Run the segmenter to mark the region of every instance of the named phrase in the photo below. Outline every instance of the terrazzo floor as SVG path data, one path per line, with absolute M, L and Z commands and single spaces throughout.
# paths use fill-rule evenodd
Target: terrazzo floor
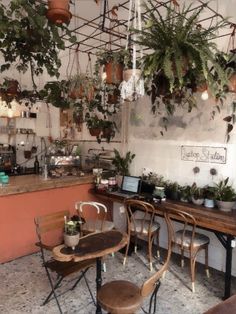
M 0 296 L 0 313 L 8 314 L 29 313 L 37 314 L 48 313 L 50 314 L 59 313 L 57 306 L 54 299 L 44 306 L 41 306 L 42 302 L 49 291 L 49 284 L 44 270 L 41 266 L 41 262 L 39 252 L 4 264 L 0 265 L 0 279 L 1 283 Z M 203 265 L 197 265 L 196 292 L 194 295 L 190 289 L 190 284 L 189 269 L 187 265 L 188 260 L 186 260 L 186 265 L 183 270 L 179 266 L 179 260 L 177 256 L 173 255 L 171 259 L 171 264 L 168 272 L 163 280 L 160 288 L 158 294 L 157 314 L 173 314 L 177 313 L 186 314 L 201 314 L 209 308 L 220 301 L 223 294 L 224 286 L 224 273 L 210 269 L 210 278 L 206 277 Z M 115 279 L 127 279 L 139 285 L 149 277 L 150 273 L 146 265 L 143 251 L 139 251 L 137 255 L 133 254 L 128 257 L 128 261 L 125 267 L 122 264 L 122 254 L 116 253 L 114 258 L 110 256 L 106 258 L 106 264 L 107 272 L 103 274 L 103 282 L 109 281 Z M 59 299 L 64 314 L 70 314 L 75 313 L 80 314 L 90 314 L 95 313 L 95 308 L 92 302 L 83 279 L 74 291 L 70 291 L 63 295 Z M 95 268 L 91 268 L 87 273 L 87 277 L 93 292 L 95 292 Z M 236 293 L 236 278 L 233 278 L 232 285 L 232 293 Z M 68 285 L 72 283 L 66 280 L 63 289 Z M 148 299 L 143 306 L 147 308 Z M 141 309 L 138 314 L 143 313 Z

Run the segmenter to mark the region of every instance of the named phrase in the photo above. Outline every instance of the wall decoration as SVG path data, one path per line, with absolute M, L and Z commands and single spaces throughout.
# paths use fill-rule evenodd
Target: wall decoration
M 181 160 L 186 161 L 202 162 L 209 163 L 226 164 L 227 151 L 226 147 L 221 147 L 201 146 L 194 146 L 182 145 L 181 148 Z

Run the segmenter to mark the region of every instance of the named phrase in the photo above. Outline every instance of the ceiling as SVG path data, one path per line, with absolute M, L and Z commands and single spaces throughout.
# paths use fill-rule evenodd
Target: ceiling
M 127 24 L 129 13 L 129 0 L 74 0 L 74 4 L 71 5 L 70 10 L 73 16 L 69 26 L 70 28 L 77 37 L 77 41 L 79 45 L 79 51 L 83 53 L 87 53 L 96 54 L 97 51 L 101 49 L 106 49 L 119 50 L 120 48 L 125 46 L 127 33 Z M 206 3 L 206 7 L 202 14 L 200 19 L 198 22 L 205 27 L 211 23 L 214 23 L 220 19 L 224 19 L 224 8 L 218 0 L 208 2 L 204 0 L 189 0 L 185 1 L 181 0 L 169 0 L 161 1 L 153 0 L 159 11 L 165 15 L 165 7 L 169 2 L 176 3 L 180 5 L 192 3 L 191 11 Z M 230 17 L 229 22 L 229 27 L 216 34 L 217 38 L 229 38 L 232 32 L 231 23 L 235 22 Z M 142 5 L 142 19 L 145 19 L 145 10 Z M 72 46 L 70 45 L 67 47 L 71 49 L 76 49 L 78 46 L 77 44 Z M 232 2 L 235 0 L 227 0 L 227 2 Z

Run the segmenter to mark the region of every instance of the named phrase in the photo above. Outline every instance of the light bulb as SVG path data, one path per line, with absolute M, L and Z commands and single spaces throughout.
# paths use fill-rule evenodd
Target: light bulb
M 205 101 L 208 100 L 209 96 L 208 91 L 206 90 L 202 93 L 201 98 L 201 99 Z

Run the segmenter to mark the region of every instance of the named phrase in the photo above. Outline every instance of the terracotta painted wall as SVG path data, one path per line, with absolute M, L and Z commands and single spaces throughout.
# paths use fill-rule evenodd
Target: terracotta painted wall
M 38 251 L 34 244 L 37 240 L 34 222 L 34 217 L 62 210 L 70 210 L 72 216 L 75 212 L 74 205 L 76 201 L 97 200 L 93 195 L 89 193 L 89 189 L 93 186 L 89 184 L 79 185 L 71 187 L 57 189 L 53 189 L 42 191 L 22 194 L 3 197 L 0 197 L 0 236 L 1 240 L 0 245 L 0 262 L 3 263 L 21 256 L 29 254 Z M 89 212 L 87 212 L 85 217 L 89 217 Z

